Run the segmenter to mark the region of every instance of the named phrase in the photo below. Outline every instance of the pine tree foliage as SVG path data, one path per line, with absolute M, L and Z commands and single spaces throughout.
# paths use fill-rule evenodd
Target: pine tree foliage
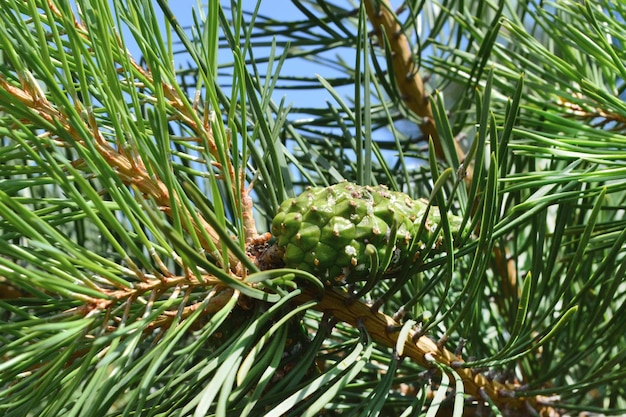
M 427 1 L 391 4 L 386 1 L 292 0 L 296 13 L 289 20 L 273 18 L 261 3 L 212 1 L 194 12 L 193 27 L 182 28 L 165 1 L 3 0 L 0 15 L 0 410 L 2 416 L 98 416 L 531 415 L 625 414 L 626 320 L 626 139 L 624 7 L 620 2 Z M 325 186 L 345 180 L 364 185 L 382 184 L 461 219 L 453 229 L 445 214 L 436 229 L 444 238 L 437 254 L 420 257 L 418 245 L 411 246 L 413 260 L 386 274 L 372 254 L 370 279 L 343 286 L 329 286 L 324 277 L 284 267 L 268 231 L 280 204 L 311 186 Z M 187 68 L 176 67 L 179 55 L 189 59 Z M 137 57 L 129 52 L 131 42 L 140 52 Z

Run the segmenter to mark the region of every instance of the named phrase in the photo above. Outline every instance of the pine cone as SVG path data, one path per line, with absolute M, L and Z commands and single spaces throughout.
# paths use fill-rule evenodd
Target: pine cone
M 335 285 L 365 280 L 374 272 L 372 259 L 378 259 L 385 274 L 397 270 L 407 262 L 413 262 L 410 249 L 427 208 L 427 202 L 412 199 L 404 193 L 391 191 L 384 186 L 360 186 L 346 181 L 329 187 L 311 187 L 297 197 L 283 202 L 272 224 L 272 233 L 277 239 L 277 245 L 284 250 L 284 263 L 288 267 L 307 271 Z M 430 240 L 441 219 L 438 207 L 431 207 L 423 233 L 414 241 L 419 248 L 416 258 Z M 449 214 L 450 227 L 456 232 L 462 219 Z M 443 241 L 439 235 L 429 254 L 437 253 Z

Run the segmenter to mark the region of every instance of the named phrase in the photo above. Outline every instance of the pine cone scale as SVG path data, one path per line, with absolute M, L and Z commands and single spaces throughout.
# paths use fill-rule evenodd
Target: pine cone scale
M 284 262 L 287 267 L 304 270 L 326 280 L 332 285 L 356 282 L 366 280 L 372 272 L 371 253 L 367 253 L 368 245 L 376 249 L 378 259 L 384 259 L 389 249 L 389 239 L 395 239 L 391 247 L 394 252 L 388 270 L 396 270 L 405 262 L 411 262 L 409 248 L 418 230 L 427 207 L 427 202 L 412 199 L 404 193 L 392 191 L 383 186 L 359 186 L 346 181 L 329 187 L 311 187 L 297 197 L 283 202 L 272 223 L 272 233 L 277 239 L 277 245 L 284 250 Z M 431 207 L 424 232 L 418 241 L 427 242 L 441 219 L 438 207 Z M 461 222 L 458 217 L 448 215 L 453 230 Z M 432 252 L 436 252 L 441 242 L 440 236 Z

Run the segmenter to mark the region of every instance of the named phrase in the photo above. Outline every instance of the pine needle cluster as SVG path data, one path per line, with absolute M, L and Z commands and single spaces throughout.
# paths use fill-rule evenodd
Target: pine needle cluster
M 194 10 L 192 27 L 182 27 L 165 0 L 2 0 L 0 16 L 0 414 L 6 416 L 296 416 L 577 415 L 626 413 L 626 127 L 625 7 L 619 2 L 505 0 L 420 2 L 293 0 L 291 19 L 273 19 L 261 3 L 212 1 Z M 345 180 L 363 185 L 384 185 L 458 220 L 453 229 L 445 219 L 434 227 L 444 243 L 433 257 L 414 256 L 389 276 L 372 267 L 371 279 L 352 285 L 329 286 L 323 276 L 285 267 L 269 230 L 281 203 L 312 186 L 325 187 Z

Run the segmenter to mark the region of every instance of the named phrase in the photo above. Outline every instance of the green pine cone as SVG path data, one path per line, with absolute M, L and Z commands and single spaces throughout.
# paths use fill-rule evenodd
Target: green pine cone
M 284 250 L 283 258 L 286 266 L 307 271 L 335 285 L 365 280 L 380 269 L 387 272 L 399 269 L 406 262 L 411 261 L 409 247 L 418 230 L 427 206 L 426 202 L 412 199 L 404 193 L 389 190 L 384 186 L 360 186 L 346 181 L 329 187 L 311 187 L 297 197 L 283 202 L 272 224 L 272 233 L 277 240 L 277 245 Z M 415 242 L 421 247 L 430 240 L 441 218 L 437 207 L 431 207 L 425 229 Z M 458 216 L 448 215 L 453 233 L 458 230 L 461 220 Z M 440 236 L 430 253 L 436 253 L 441 244 Z

